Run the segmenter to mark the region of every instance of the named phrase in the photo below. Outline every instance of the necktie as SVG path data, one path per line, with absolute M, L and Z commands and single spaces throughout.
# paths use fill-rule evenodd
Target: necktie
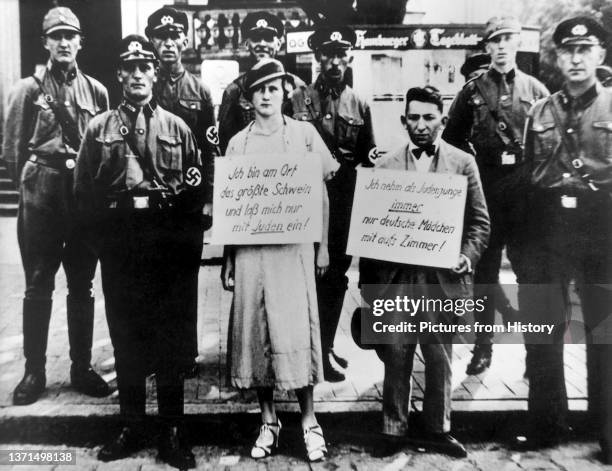
M 510 99 L 511 93 L 509 85 L 507 79 L 507 74 L 501 74 L 500 85 L 499 90 L 500 96 L 500 100 L 501 104 L 505 106 L 510 103 Z
M 132 189 L 140 184 L 144 179 L 143 170 L 141 164 L 141 160 L 144 159 L 146 148 L 146 120 L 142 109 L 141 107 L 136 118 L 132 134 L 134 143 L 140 155 L 126 155 L 127 160 L 126 165 L 126 185 L 128 189 Z
M 435 154 L 435 146 L 433 144 L 426 146 L 422 147 L 418 147 L 412 150 L 414 157 L 418 160 L 421 156 L 424 152 L 425 153 L 430 156 Z

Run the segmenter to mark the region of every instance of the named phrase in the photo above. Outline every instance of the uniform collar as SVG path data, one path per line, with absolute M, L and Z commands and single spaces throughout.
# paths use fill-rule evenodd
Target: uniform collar
M 65 83 L 63 82 L 69 83 L 73 81 L 76 77 L 79 71 L 78 66 L 75 62 L 73 69 L 69 70 L 67 74 L 64 74 L 60 67 L 55 64 L 49 59 L 47 63 L 47 68 L 56 81 L 60 83 Z
M 140 110 L 140 106 L 135 105 L 127 100 L 125 98 L 119 106 L 119 108 L 127 114 L 130 118 L 136 117 Z M 146 117 L 151 117 L 157 107 L 156 99 L 153 99 L 143 106 L 143 111 Z
M 560 92 L 561 103 L 565 109 L 573 108 L 574 109 L 585 109 L 596 99 L 599 94 L 602 86 L 596 80 L 596 83 L 581 95 L 576 97 L 572 97 L 567 90 L 565 84 Z
M 186 71 L 184 67 L 181 67 L 181 69 L 179 73 L 175 75 L 173 75 L 169 72 L 166 71 L 162 69 L 160 69 L 159 76 L 159 78 L 163 81 L 174 83 L 178 82 L 180 79 L 184 77 Z
M 347 86 L 347 85 L 344 79 L 338 86 L 331 87 L 324 78 L 322 72 L 317 78 L 315 82 L 314 87 L 322 96 L 326 97 L 331 95 L 333 99 L 337 99 L 342 93 Z
M 490 68 L 488 72 L 490 77 L 495 81 L 495 83 L 499 84 L 501 80 L 503 74 L 493 68 Z M 516 74 L 516 69 L 514 68 L 505 74 L 506 78 L 507 83 L 511 83 L 514 81 Z

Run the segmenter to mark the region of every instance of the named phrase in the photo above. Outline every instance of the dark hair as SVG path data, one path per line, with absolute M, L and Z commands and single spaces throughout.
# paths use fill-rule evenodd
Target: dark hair
M 427 103 L 431 103 L 437 106 L 438 109 L 442 114 L 443 110 L 443 103 L 441 95 L 438 89 L 432 86 L 427 86 L 423 87 L 414 87 L 408 90 L 406 94 L 405 103 L 405 110 L 407 110 L 410 102 L 413 101 L 418 101 Z

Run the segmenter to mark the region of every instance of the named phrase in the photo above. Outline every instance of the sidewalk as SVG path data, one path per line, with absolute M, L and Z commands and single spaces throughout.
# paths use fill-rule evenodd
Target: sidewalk
M 75 393 L 70 389 L 65 307 L 65 279 L 61 269 L 57 279 L 47 356 L 47 391 L 37 403 L 24 407 L 12 407 L 12 390 L 23 374 L 21 311 L 24 282 L 15 236 L 15 218 L 0 218 L 0 297 L 3 301 L 0 307 L 0 418 L 16 416 L 52 416 L 68 410 L 75 415 L 104 415 L 117 413 L 118 407 L 117 395 L 102 399 L 89 398 Z M 248 412 L 257 408 L 255 395 L 243 394 L 225 386 L 225 362 L 228 314 L 231 302 L 231 294 L 223 290 L 219 280 L 220 268 L 214 265 L 201 267 L 198 329 L 200 376 L 186 383 L 186 413 L 193 414 Z M 465 368 L 471 356 L 471 345 L 455 345 L 453 367 L 453 411 L 492 411 L 525 410 L 529 385 L 524 378 L 524 346 L 498 344 L 494 347 L 493 365 L 489 370 L 477 377 L 465 376 Z M 346 381 L 334 384 L 324 383 L 315 388 L 317 410 L 323 412 L 379 411 L 382 391 L 383 365 L 373 351 L 362 351 L 354 344 L 350 335 L 350 316 L 359 301 L 356 270 L 350 270 L 350 281 L 336 342 L 336 351 L 350 360 Z M 104 313 L 104 304 L 98 271 L 95 282 L 96 306 L 93 352 L 94 366 L 107 380 L 115 384 L 114 358 Z M 585 345 L 567 345 L 565 360 L 567 374 L 566 378 L 571 410 L 586 409 Z M 414 370 L 415 392 L 413 399 L 415 409 L 420 408 L 424 383 L 424 369 L 420 353 Z M 282 410 L 297 410 L 293 393 L 278 396 Z M 511 281 L 512 275 L 507 269 L 502 275 L 503 281 Z M 149 388 L 149 402 L 154 401 L 154 388 Z

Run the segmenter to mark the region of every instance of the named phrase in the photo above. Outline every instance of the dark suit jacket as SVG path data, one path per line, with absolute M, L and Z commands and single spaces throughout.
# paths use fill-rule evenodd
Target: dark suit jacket
M 464 175 L 468 178 L 467 194 L 461 247 L 461 251 L 470 261 L 474 269 L 488 243 L 490 231 L 490 221 L 477 166 L 473 156 L 441 140 L 439 149 L 431 164 L 430 172 Z M 360 263 L 360 284 L 380 284 L 383 291 L 383 285 L 396 284 L 407 284 L 414 280 L 425 280 L 425 276 L 419 277 L 419 274 L 434 270 L 438 281 L 445 295 L 450 299 L 473 297 L 473 282 L 471 274 L 457 275 L 446 269 L 439 269 L 367 259 L 362 259 Z M 413 155 L 408 150 L 408 143 L 401 148 L 380 159 L 375 167 L 410 171 L 416 171 Z M 392 293 L 377 293 L 383 295 Z

